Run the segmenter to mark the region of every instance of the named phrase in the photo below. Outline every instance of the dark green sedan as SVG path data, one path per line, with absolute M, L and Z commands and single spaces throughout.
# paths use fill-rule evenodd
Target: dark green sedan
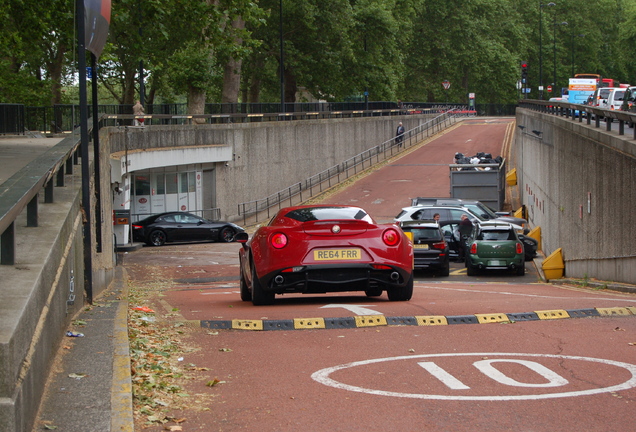
M 524 247 L 523 243 L 519 238 L 513 226 L 507 223 L 493 222 L 485 222 L 480 224 L 475 224 L 471 234 L 467 240 L 466 266 L 468 276 L 476 275 L 483 270 L 504 270 L 513 271 L 520 276 L 525 275 L 525 268 Z

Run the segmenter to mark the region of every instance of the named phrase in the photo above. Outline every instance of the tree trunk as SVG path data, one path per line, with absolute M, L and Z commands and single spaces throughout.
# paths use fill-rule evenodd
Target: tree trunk
M 285 69 L 284 74 L 285 79 L 284 86 L 284 100 L 287 104 L 287 102 L 292 103 L 296 102 L 297 84 L 293 71 L 289 69 Z
M 260 91 L 262 82 L 261 73 L 262 72 L 264 65 L 263 57 L 259 56 L 254 58 L 252 62 L 252 71 L 249 82 L 246 87 L 247 87 L 246 91 L 247 95 L 244 99 L 247 103 L 258 103 L 260 99 Z
M 51 100 L 51 104 L 54 105 L 61 103 L 61 88 L 62 90 L 61 81 L 62 73 L 65 59 L 66 49 L 64 45 L 60 45 L 57 52 L 53 63 L 49 65 L 49 74 L 52 83 L 51 88 L 52 97 Z
M 221 101 L 223 103 L 237 103 L 239 94 L 241 74 L 242 60 L 239 59 L 229 58 L 224 68 L 224 77 Z M 232 22 L 232 28 L 241 30 L 245 28 L 245 21 L 239 17 Z M 241 38 L 235 38 L 235 42 L 237 46 L 240 46 L 243 42 Z
M 206 97 L 206 92 L 204 90 L 190 86 L 188 94 L 188 106 L 187 113 L 193 115 L 200 114 L 204 114 Z M 205 119 L 194 119 L 194 124 L 200 124 L 205 123 Z

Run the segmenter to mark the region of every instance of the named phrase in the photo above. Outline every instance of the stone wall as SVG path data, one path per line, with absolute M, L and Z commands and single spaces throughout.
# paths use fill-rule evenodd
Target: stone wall
M 566 277 L 589 278 L 636 284 L 636 214 L 634 206 L 636 202 L 636 144 L 631 130 L 627 129 L 624 136 L 579 121 L 524 109 L 517 109 L 517 126 L 525 126 L 524 132 L 517 127 L 511 167 L 517 167 L 519 195 L 528 210 L 528 218 L 531 225 L 541 227 L 543 248 L 546 256 L 559 248 L 563 250 Z M 532 130 L 542 132 L 539 138 Z

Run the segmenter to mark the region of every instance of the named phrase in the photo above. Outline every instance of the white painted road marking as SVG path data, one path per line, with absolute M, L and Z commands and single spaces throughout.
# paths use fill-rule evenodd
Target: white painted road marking
M 544 354 L 506 353 L 445 353 L 439 354 L 404 356 L 365 360 L 327 368 L 317 371 L 311 375 L 312 379 L 322 384 L 339 389 L 375 395 L 405 398 L 437 400 L 485 401 L 534 400 L 573 397 L 616 392 L 636 387 L 636 365 L 610 360 L 586 357 Z M 478 357 L 489 361 L 479 361 L 472 363 L 488 377 L 507 386 L 523 388 L 532 387 L 546 388 L 567 385 L 567 381 L 546 367 L 540 364 L 541 359 L 558 359 L 575 363 L 579 361 L 596 363 L 620 368 L 628 371 L 631 377 L 622 383 L 605 387 L 556 393 L 508 395 L 466 395 L 467 387 L 459 380 L 440 368 L 432 361 L 417 363 L 442 382 L 452 391 L 460 390 L 465 394 L 461 395 L 429 394 L 396 392 L 362 387 L 346 384 L 330 378 L 331 374 L 339 371 L 343 371 L 351 368 L 386 362 L 410 361 L 420 359 L 432 359 L 445 357 Z M 504 362 L 504 361 L 520 363 L 538 373 L 548 380 L 548 384 L 532 385 L 514 380 L 502 374 L 492 366 L 492 362 Z M 519 361 L 515 357 L 526 357 L 538 359 L 535 361 Z M 338 373 L 340 379 L 347 374 Z M 369 382 L 375 382 L 375 379 L 370 377 Z M 473 389 L 474 393 L 478 393 L 478 389 Z M 402 368 L 401 364 L 395 367 Z M 584 382 L 584 377 L 579 379 Z M 498 359 L 492 357 L 503 357 Z
M 418 364 L 451 389 L 454 390 L 466 390 L 471 388 L 464 384 L 433 362 L 418 362 Z
M 320 307 L 323 308 L 343 308 L 350 311 L 355 314 L 360 316 L 375 315 L 383 315 L 383 313 L 370 309 L 366 308 L 366 306 L 376 306 L 374 305 L 362 305 L 340 304 L 331 304 Z
M 421 288 L 433 290 L 452 291 L 475 293 L 517 296 L 535 298 L 558 299 L 572 299 L 572 297 L 539 295 L 523 293 L 519 293 L 504 291 L 500 291 L 482 290 L 472 287 L 470 289 L 445 287 L 428 285 L 416 283 L 416 288 Z M 626 303 L 624 302 L 632 303 L 636 303 L 636 299 L 627 295 L 624 297 L 618 297 L 614 298 L 610 297 L 577 297 L 576 300 L 586 299 L 598 301 L 599 300 L 605 300 Z
M 520 387 L 553 387 L 568 385 L 568 380 L 562 377 L 546 367 L 536 362 L 532 361 L 513 359 L 498 359 L 494 360 L 483 360 L 472 363 L 474 366 L 487 376 L 504 385 Z M 502 363 L 506 362 L 511 363 L 517 363 L 523 365 L 544 377 L 549 382 L 545 383 L 523 383 L 507 376 L 493 366 L 494 362 Z

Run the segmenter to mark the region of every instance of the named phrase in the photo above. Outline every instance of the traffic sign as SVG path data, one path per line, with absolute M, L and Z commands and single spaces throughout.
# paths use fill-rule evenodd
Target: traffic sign
M 447 80 L 446 80 L 442 82 L 442 84 L 445 90 L 449 90 L 449 89 L 451 85 L 451 83 Z
M 553 86 L 549 85 L 547 87 L 547 92 L 552 92 L 552 87 Z

